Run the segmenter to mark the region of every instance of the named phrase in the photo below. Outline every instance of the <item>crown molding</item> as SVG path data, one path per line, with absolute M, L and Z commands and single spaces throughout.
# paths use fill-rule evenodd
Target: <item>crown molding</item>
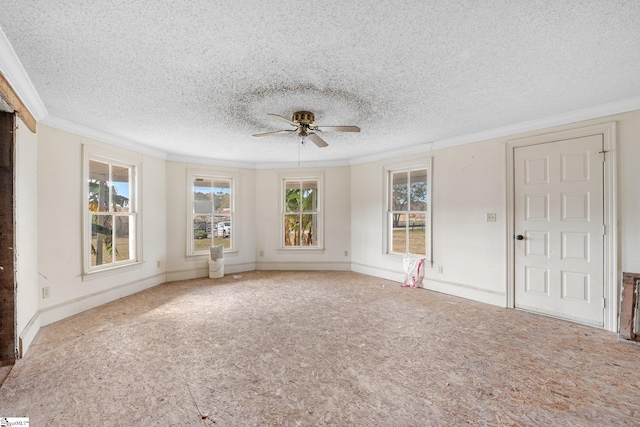
M 230 167 L 242 168 L 247 169 L 256 169 L 257 164 L 249 162 L 243 162 L 233 161 L 211 158 L 207 158 L 181 155 L 168 153 L 165 160 L 176 162 L 181 162 L 195 164 L 208 165 Z
M 289 169 L 306 168 L 329 167 L 334 167 L 349 166 L 350 164 L 349 160 L 336 160 L 332 161 L 323 161 L 305 162 L 303 161 L 299 163 L 297 162 L 289 162 L 267 163 L 260 163 L 256 165 L 256 169 Z
M 408 155 L 425 153 L 433 150 L 434 146 L 433 141 L 428 143 L 425 143 L 398 148 L 391 150 L 364 156 L 353 158 L 348 161 L 348 164 L 353 165 L 368 163 L 376 161 L 382 161 L 404 156 Z
M 0 70 L 16 94 L 38 123 L 48 116 L 48 112 L 33 85 L 22 64 L 2 29 L 0 27 Z
M 258 170 L 271 169 L 292 169 L 301 168 L 324 167 L 329 167 L 350 166 L 349 160 L 343 160 L 320 162 L 284 162 L 262 163 L 240 162 L 211 158 L 207 158 L 187 156 L 172 154 L 168 154 L 166 160 L 170 161 L 194 164 L 241 168 Z
M 167 160 L 167 154 L 163 151 L 141 144 L 101 131 L 82 125 L 77 124 L 55 116 L 49 115 L 41 121 L 41 124 L 50 127 L 109 144 L 142 154 L 158 158 L 163 160 Z
M 506 126 L 473 133 L 396 149 L 391 152 L 385 152 L 351 159 L 350 164 L 353 165 L 389 159 L 391 158 L 461 145 L 502 137 L 511 136 L 522 133 L 551 128 L 557 126 L 624 113 L 640 109 L 640 96 L 626 99 L 579 110 Z

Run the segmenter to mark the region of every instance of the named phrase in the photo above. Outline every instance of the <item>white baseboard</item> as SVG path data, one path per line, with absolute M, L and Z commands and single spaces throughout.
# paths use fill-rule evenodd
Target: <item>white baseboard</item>
M 37 311 L 27 324 L 24 329 L 20 334 L 18 338 L 19 339 L 18 346 L 18 358 L 22 358 L 31 344 L 41 326 L 40 317 L 39 311 Z
M 400 283 L 402 283 L 404 279 L 404 273 L 389 269 L 382 268 L 358 263 L 351 263 L 351 271 L 358 273 L 364 274 L 385 279 Z
M 440 281 L 424 278 L 422 288 L 442 293 L 488 304 L 503 307 L 507 307 L 506 292 L 501 292 L 488 290 L 468 285 L 452 282 Z
M 26 353 L 34 338 L 41 327 L 90 309 L 155 286 L 166 282 L 165 273 L 123 284 L 115 287 L 60 303 L 37 311 L 19 336 L 19 357 L 23 357 Z
M 181 270 L 170 271 L 166 273 L 166 281 L 169 282 L 193 279 L 207 277 L 209 276 L 209 272 L 208 267 L 203 267 L 199 268 L 193 268 Z M 256 270 L 256 263 L 228 264 L 225 263 L 224 270 L 225 275 L 239 273 Z
M 308 270 L 315 271 L 351 271 L 351 263 L 347 262 L 256 262 L 256 270 L 287 270 L 304 271 Z
M 468 285 L 452 282 L 440 281 L 425 277 L 422 288 L 446 294 L 484 303 L 502 307 L 506 307 L 506 293 L 502 292 L 488 290 Z M 401 283 L 404 279 L 404 273 L 402 272 L 356 263 L 352 263 L 351 271 L 381 278 Z

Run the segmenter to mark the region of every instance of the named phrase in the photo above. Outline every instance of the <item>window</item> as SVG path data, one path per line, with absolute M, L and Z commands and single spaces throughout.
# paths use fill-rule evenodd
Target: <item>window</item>
M 282 243 L 282 248 L 321 248 L 321 205 L 320 201 L 321 183 L 321 176 L 304 178 L 289 178 L 283 177 L 282 234 L 283 238 Z
M 202 253 L 209 253 L 210 246 L 223 245 L 225 250 L 234 250 L 233 240 L 235 224 L 233 210 L 233 178 L 225 177 L 217 177 L 202 175 L 192 175 L 191 208 L 191 215 L 189 239 L 190 254 L 194 255 Z
M 428 187 L 430 180 L 430 166 L 422 164 L 406 168 L 387 171 L 388 175 L 387 242 L 387 253 L 410 254 L 424 256 L 429 260 L 431 255 L 430 232 L 430 205 L 428 195 L 430 191 Z
M 132 163 L 116 160 L 86 152 L 86 178 L 85 195 L 86 199 L 85 258 L 85 272 L 92 272 L 135 263 L 138 259 L 137 231 L 136 186 L 136 166 Z

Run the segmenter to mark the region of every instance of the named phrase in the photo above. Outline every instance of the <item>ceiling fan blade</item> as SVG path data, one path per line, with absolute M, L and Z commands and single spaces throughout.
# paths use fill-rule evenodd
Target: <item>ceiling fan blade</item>
M 291 130 L 283 130 L 268 132 L 264 133 L 254 134 L 251 136 L 257 137 L 261 137 L 268 136 L 285 133 L 295 132 L 295 129 Z
M 298 127 L 298 124 L 297 124 L 289 119 L 286 118 L 280 115 L 272 113 L 267 113 L 267 114 L 276 118 L 289 124 L 293 126 Z
M 357 126 L 317 126 L 316 129 L 322 131 L 328 131 L 347 132 L 360 132 L 361 129 Z
M 319 147 L 325 147 L 329 144 L 325 141 L 318 135 L 314 133 L 309 133 L 307 137 L 310 140 Z

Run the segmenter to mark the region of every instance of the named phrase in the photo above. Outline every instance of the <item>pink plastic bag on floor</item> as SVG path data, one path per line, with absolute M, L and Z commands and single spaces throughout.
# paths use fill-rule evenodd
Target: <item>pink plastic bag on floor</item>
M 421 286 L 423 281 L 424 275 L 424 270 L 425 258 L 420 258 L 412 256 L 405 255 L 403 259 L 403 266 L 405 273 L 403 287 L 412 287 Z

